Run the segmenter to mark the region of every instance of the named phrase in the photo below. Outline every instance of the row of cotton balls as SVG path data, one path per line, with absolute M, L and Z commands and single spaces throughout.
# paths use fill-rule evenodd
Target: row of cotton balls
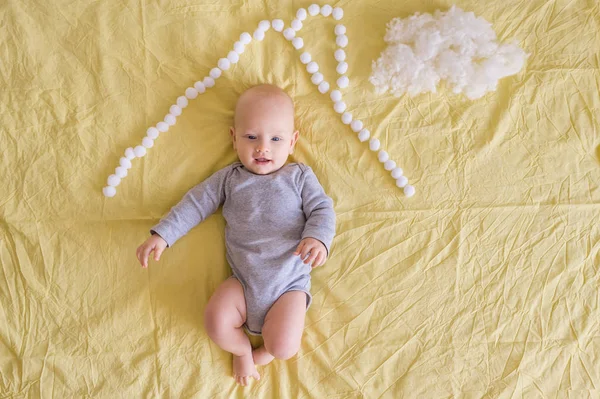
M 245 32 L 240 35 L 240 40 L 234 44 L 234 51 L 230 51 L 226 58 L 219 59 L 217 68 L 210 69 L 209 77 L 195 83 L 193 88 L 187 88 L 185 94 L 177 99 L 177 105 L 171 106 L 169 114 L 154 127 L 149 128 L 141 146 L 125 150 L 125 157 L 120 158 L 120 166 L 116 168 L 114 175 L 109 176 L 108 181 L 109 186 L 103 189 L 104 195 L 110 198 L 116 194 L 115 187 L 119 185 L 122 178 L 127 175 L 127 171 L 131 166 L 131 160 L 137 157 L 143 157 L 146 153 L 146 149 L 152 147 L 160 132 L 166 132 L 170 126 L 175 124 L 176 118 L 188 104 L 188 99 L 194 99 L 208 88 L 213 87 L 216 79 L 220 77 L 223 70 L 228 70 L 231 65 L 239 62 L 239 55 L 244 52 L 245 46 L 251 42 L 252 38 L 249 33 Z M 358 133 L 359 141 L 364 142 L 369 138 L 370 132 L 362 127 L 362 121 L 352 121 L 351 114 L 344 112 L 347 106 L 341 100 L 342 96 L 338 89 L 331 92 L 335 111 L 339 113 L 343 112 L 342 121 L 347 124 L 352 123 L 352 129 Z M 409 197 L 414 195 L 414 187 L 410 186 L 401 168 L 397 168 L 395 162 L 388 159 L 389 157 L 385 151 L 380 151 L 379 160 L 384 163 L 384 168 L 391 171 L 398 187 L 404 188 L 405 195 Z M 300 57 L 301 61 L 307 65 L 307 71 L 313 74 L 311 80 L 317 85 L 320 92 L 325 94 L 329 89 L 329 83 L 325 81 L 316 62 L 311 62 L 311 55 L 305 51 Z M 303 48 L 303 39 L 295 37 L 295 33 L 302 28 L 302 22 L 307 16 L 307 10 L 300 8 L 296 14 L 297 18 L 292 21 L 291 26 L 283 32 L 285 38 L 292 41 L 292 45 L 297 49 Z M 332 14 L 334 19 L 339 20 L 344 16 L 341 8 L 333 8 L 328 5 L 321 7 L 313 3 L 308 9 L 308 14 L 313 16 L 319 13 L 326 17 Z M 275 19 L 272 23 L 267 20 L 260 21 L 258 28 L 253 35 L 254 39 L 260 41 L 264 39 L 265 33 L 272 25 L 275 30 L 281 32 L 284 26 L 283 20 Z M 336 50 L 334 56 L 339 63 L 336 69 L 339 74 L 343 74 L 348 70 L 345 51 L 341 48 Z M 348 43 L 345 26 L 337 25 L 334 30 L 337 36 L 336 43 L 339 47 L 345 47 Z M 346 88 L 349 84 L 348 76 L 341 76 L 336 83 L 341 88 Z M 379 140 L 371 139 L 369 143 L 370 150 L 377 151 L 380 145 Z
M 239 62 L 239 55 L 245 51 L 245 46 L 251 42 L 252 38 L 249 33 L 245 32 L 240 35 L 240 40 L 234 44 L 234 50 L 229 52 L 226 58 L 219 59 L 217 68 L 212 68 L 207 76 L 201 81 L 197 81 L 193 87 L 188 87 L 185 92 L 185 96 L 181 96 L 177 98 L 176 104 L 170 107 L 170 113 L 166 115 L 163 121 L 157 123 L 156 127 L 151 127 L 147 130 L 147 134 L 142 141 L 142 145 L 126 149 L 125 156 L 120 158 L 120 166 L 115 169 L 115 173 L 109 176 L 107 180 L 108 186 L 103 188 L 103 194 L 107 197 L 113 197 L 116 193 L 116 188 L 120 183 L 122 178 L 126 177 L 128 172 L 132 165 L 130 161 L 137 157 L 140 158 L 146 155 L 148 149 L 153 147 L 155 141 L 161 132 L 167 132 L 170 126 L 176 125 L 176 117 L 182 114 L 182 109 L 188 106 L 189 100 L 193 100 L 199 95 L 215 85 L 215 80 L 219 78 L 224 70 L 228 70 L 231 65 Z M 268 29 L 269 23 L 263 20 L 259 26 L 262 29 Z
M 396 162 L 390 159 L 389 155 L 386 151 L 382 150 L 378 152 L 378 160 L 383 163 L 386 170 L 391 172 L 391 176 L 396 180 L 396 185 L 400 188 L 404 188 L 404 194 L 408 197 L 412 197 L 415 193 L 415 188 L 408 184 L 408 180 L 406 176 L 403 175 L 403 169 L 397 166 Z M 339 113 L 343 113 L 341 117 L 343 123 L 350 126 L 353 131 L 358 134 L 358 139 L 362 142 L 364 142 L 370 138 L 370 131 L 366 128 L 364 128 L 363 122 L 359 120 L 353 120 L 352 114 L 348 112 L 342 112 L 345 107 L 335 108 L 341 98 L 341 93 L 335 89 L 331 94 L 331 98 L 334 102 L 334 109 Z M 381 144 L 379 140 L 375 138 L 371 138 L 369 141 L 369 147 L 371 151 L 379 151 Z

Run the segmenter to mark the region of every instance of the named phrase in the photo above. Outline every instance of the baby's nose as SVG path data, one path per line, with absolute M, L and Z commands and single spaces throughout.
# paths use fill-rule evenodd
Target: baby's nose
M 260 153 L 261 152 L 269 152 L 269 150 L 268 146 L 263 144 L 259 144 L 256 149 L 256 152 Z

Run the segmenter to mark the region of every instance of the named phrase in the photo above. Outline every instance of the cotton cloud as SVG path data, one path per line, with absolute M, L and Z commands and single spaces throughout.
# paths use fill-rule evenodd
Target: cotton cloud
M 488 92 L 496 90 L 499 79 L 518 73 L 523 67 L 527 54 L 515 44 L 501 44 L 496 41 L 496 34 L 488 21 L 454 6 L 446 12 L 437 11 L 433 14 L 416 14 L 404 19 L 396 18 L 389 22 L 384 40 L 388 43 L 388 47 L 383 51 L 377 61 L 373 61 L 373 72 L 369 80 L 375 86 L 378 93 L 390 92 L 398 97 L 406 93 L 412 96 L 428 92 L 436 92 L 439 82 L 443 81 L 456 93 L 463 93 L 470 99 L 480 98 Z

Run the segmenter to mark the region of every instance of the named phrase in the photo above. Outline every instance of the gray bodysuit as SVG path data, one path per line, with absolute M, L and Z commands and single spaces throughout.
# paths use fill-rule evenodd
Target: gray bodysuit
M 300 256 L 293 254 L 302 239 L 311 237 L 323 242 L 328 252 L 335 233 L 335 216 L 332 200 L 327 196 L 311 168 L 305 165 L 294 163 L 285 165 L 276 172 L 266 175 L 254 174 L 237 162 L 213 174 L 213 175 L 187 192 L 183 198 L 151 231 L 159 235 L 171 246 L 192 228 L 205 219 L 223 205 L 223 215 L 226 221 L 226 257 L 235 276 L 243 286 L 247 309 L 246 329 L 253 334 L 260 334 L 266 313 L 277 299 L 286 292 L 296 290 L 305 292 L 307 296 L 307 309 L 313 299 L 310 293 L 310 278 L 311 266 L 304 264 Z

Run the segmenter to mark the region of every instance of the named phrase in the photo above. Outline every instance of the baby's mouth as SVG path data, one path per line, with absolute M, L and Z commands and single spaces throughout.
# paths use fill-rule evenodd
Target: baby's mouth
M 271 160 L 264 158 L 254 158 L 255 162 L 261 165 L 267 164 L 272 161 Z

